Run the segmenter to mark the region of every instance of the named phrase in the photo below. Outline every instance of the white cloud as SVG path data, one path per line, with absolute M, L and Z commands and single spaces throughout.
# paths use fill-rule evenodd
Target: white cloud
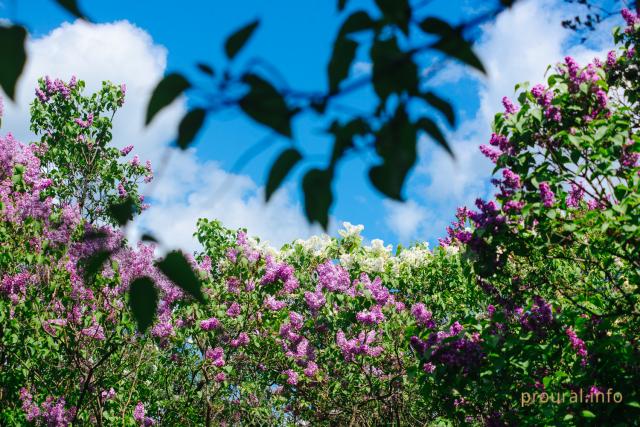
M 165 48 L 154 43 L 149 34 L 126 21 L 94 25 L 78 21 L 63 24 L 45 37 L 28 40 L 28 62 L 18 86 L 16 104 L 7 103 L 2 132 L 10 131 L 23 142 L 35 139 L 29 131 L 29 103 L 33 100 L 37 78 L 47 75 L 68 80 L 73 74 L 86 81 L 88 93 L 96 91 L 104 80 L 127 84 L 126 104 L 116 115 L 114 123 L 114 144 L 120 147 L 132 144 L 142 160 L 150 159 L 157 167 L 166 149 L 171 151 L 171 161 L 157 184 L 152 187 L 153 206 L 136 222 L 131 234 L 137 237 L 143 229 L 153 232 L 168 247 L 197 248 L 196 240 L 192 237 L 197 219 L 201 217 L 221 219 L 230 228 L 247 227 L 250 232 L 277 245 L 310 234 L 312 230 L 307 224 L 298 204 L 291 202 L 290 189 L 286 188 L 279 191 L 267 207 L 263 201 L 263 189 L 246 176 L 230 174 L 221 169 L 217 164 L 200 160 L 195 149 L 183 152 L 167 147 L 174 137 L 179 121 L 185 110 L 185 99 L 178 101 L 158 115 L 150 127 L 143 126 L 146 106 L 152 90 L 165 71 L 167 52 Z
M 386 213 L 385 222 L 394 233 L 403 241 L 417 238 L 416 233 L 427 217 L 426 209 L 420 206 L 414 201 L 411 200 L 404 203 L 390 200 L 385 200 L 384 205 Z
M 597 56 L 603 57 L 605 50 L 595 51 L 581 45 L 567 46 L 571 33 L 563 29 L 560 24 L 568 9 L 558 0 L 520 1 L 511 9 L 500 14 L 495 21 L 484 26 L 476 49 L 487 70 L 487 77 L 479 80 L 480 87 L 479 94 L 480 106 L 474 118 L 463 123 L 448 137 L 457 157 L 453 161 L 445 151 L 436 149 L 431 141 L 421 143 L 421 161 L 415 170 L 415 182 L 424 181 L 428 183 L 416 189 L 421 184 L 414 184 L 413 191 L 418 193 L 418 201 L 428 206 L 430 216 L 437 214 L 441 225 L 444 218 L 453 218 L 457 206 L 473 204 L 476 197 L 491 197 L 492 192 L 488 183 L 493 166 L 478 150 L 478 146 L 487 143 L 490 135 L 490 124 L 495 113 L 502 110 L 501 100 L 504 95 L 513 99 L 515 83 L 529 81 L 533 84 L 544 81 L 544 74 L 548 65 L 558 63 L 567 55 L 572 55 L 583 64 Z M 436 228 L 432 222 L 421 226 L 426 237 L 434 238 L 444 235 L 444 227 Z M 444 72 L 440 78 L 445 87 L 462 77 L 458 66 L 450 73 Z M 611 45 L 612 40 L 601 35 L 610 32 L 610 28 L 603 24 L 595 34 L 599 42 Z M 465 74 L 467 78 L 478 79 L 477 73 L 467 70 Z

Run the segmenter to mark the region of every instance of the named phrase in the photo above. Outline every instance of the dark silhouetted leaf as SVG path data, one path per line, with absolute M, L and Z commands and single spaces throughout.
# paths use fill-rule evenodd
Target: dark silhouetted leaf
M 276 160 L 272 166 L 269 174 L 266 186 L 266 200 L 268 201 L 273 194 L 280 186 L 288 174 L 293 168 L 302 158 L 302 156 L 297 149 L 291 147 L 290 149 L 284 150 Z
M 350 34 L 366 30 L 375 28 L 376 22 L 371 19 L 368 13 L 364 11 L 356 11 L 350 15 L 344 22 L 340 29 L 338 34 L 338 38 L 344 38 Z
M 371 50 L 371 58 L 373 62 L 372 77 L 372 82 L 377 95 L 383 100 L 393 93 L 399 94 L 404 92 L 415 95 L 418 91 L 419 78 L 418 80 L 418 69 L 410 54 L 401 50 L 398 46 L 396 37 L 386 40 L 379 40 L 374 43 Z
M 346 151 L 354 146 L 353 140 L 355 136 L 364 136 L 370 132 L 370 128 L 366 120 L 360 118 L 356 118 L 343 125 L 336 121 L 334 121 L 329 129 L 329 133 L 334 134 L 334 143 L 330 163 L 330 168 L 334 168 L 339 159 L 343 156 Z
M 347 0 L 338 0 L 338 11 L 343 11 L 346 6 Z
M 238 30 L 228 37 L 226 41 L 224 46 L 226 55 L 229 59 L 233 59 L 237 54 L 244 46 L 250 38 L 258 26 L 259 24 L 259 20 L 256 20 Z
M 424 131 L 431 137 L 440 145 L 453 157 L 455 157 L 453 152 L 450 147 L 446 139 L 437 125 L 434 121 L 428 118 L 424 117 L 420 119 L 416 124 L 418 128 Z
M 119 201 L 108 206 L 107 212 L 111 218 L 115 220 L 118 225 L 122 226 L 133 219 L 134 213 L 136 213 L 136 205 L 134 201 L 130 198 L 126 198 L 126 199 Z
M 198 69 L 205 74 L 206 74 L 212 77 L 215 76 L 215 71 L 212 67 L 207 64 L 203 63 L 198 63 L 197 66 Z
M 144 333 L 152 324 L 157 311 L 158 299 L 158 292 L 152 280 L 148 277 L 141 277 L 136 279 L 130 284 L 129 291 L 129 302 L 133 315 L 137 322 L 139 332 Z
M 158 241 L 153 235 L 146 233 L 142 235 L 140 239 L 143 241 L 147 241 L 155 243 L 158 243 Z
M 76 0 L 55 0 L 58 4 L 70 13 L 76 17 L 81 19 L 88 20 L 85 15 L 79 8 Z
M 0 57 L 2 65 L 0 67 L 0 85 L 10 99 L 15 100 L 15 89 L 19 78 L 23 70 L 26 61 L 25 40 L 27 34 L 25 28 L 18 26 L 11 26 L 5 27 L 0 25 Z
M 329 88 L 331 92 L 336 92 L 338 89 L 341 82 L 348 77 L 349 72 L 357 50 L 358 45 L 355 41 L 345 38 L 339 37 L 334 44 L 331 59 L 328 66 L 328 72 Z
M 178 251 L 172 251 L 161 261 L 157 263 L 157 267 L 174 283 L 200 302 L 204 302 L 204 297 L 201 288 L 201 282 L 194 272 L 191 266 L 183 254 Z
M 401 30 L 406 34 L 408 34 L 409 22 L 410 24 L 412 10 L 408 0 L 375 0 L 376 4 L 387 20 L 388 20 L 398 25 Z
M 282 135 L 290 138 L 292 134 L 290 121 L 292 114 L 287 105 L 283 97 L 271 83 L 254 74 L 248 74 L 244 76 L 243 80 L 249 87 L 249 91 L 239 102 L 240 107 L 246 114 L 259 123 L 267 126 Z
M 456 121 L 456 117 L 453 108 L 450 103 L 432 92 L 428 92 L 421 94 L 421 97 L 427 101 L 430 105 L 440 111 L 445 117 L 451 126 L 455 126 Z
M 373 185 L 381 192 L 392 199 L 403 200 L 402 190 L 407 174 L 415 163 L 417 156 L 416 146 L 417 142 L 416 129 L 410 121 L 403 105 L 399 105 L 393 118 L 381 127 L 376 136 L 375 144 L 377 153 L 382 157 L 383 163 L 370 169 L 369 176 Z
M 177 73 L 173 73 L 164 77 L 157 85 L 153 92 L 147 108 L 145 124 L 149 124 L 153 119 L 157 113 L 170 104 L 186 90 L 192 86 L 185 77 Z
M 85 260 L 84 273 L 84 277 L 85 281 L 89 281 L 92 278 L 99 273 L 105 262 L 109 259 L 111 255 L 111 251 L 105 250 L 101 251 L 97 251 Z
M 464 38 L 459 28 L 454 28 L 446 22 L 438 18 L 429 17 L 420 22 L 420 28 L 427 33 L 439 35 L 440 39 L 431 47 L 440 51 L 451 57 L 477 69 L 483 73 L 486 73 L 484 66 L 473 50 L 471 43 Z
M 312 169 L 306 173 L 303 179 L 302 185 L 305 197 L 305 210 L 307 218 L 311 223 L 319 223 L 325 230 L 328 228 L 329 210 L 333 201 L 332 188 L 331 190 L 332 173 L 328 170 Z
M 455 29 L 447 22 L 441 19 L 433 17 L 428 17 L 421 21 L 419 25 L 422 30 L 427 33 L 439 35 L 443 37 L 447 37 L 455 33 Z
M 201 108 L 195 108 L 187 113 L 180 122 L 178 132 L 177 144 L 183 151 L 187 148 L 195 138 L 202 126 L 207 112 Z

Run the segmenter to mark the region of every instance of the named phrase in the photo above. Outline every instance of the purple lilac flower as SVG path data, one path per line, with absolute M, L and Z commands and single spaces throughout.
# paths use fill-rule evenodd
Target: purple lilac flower
M 208 319 L 207 319 L 200 322 L 200 327 L 202 330 L 209 331 L 221 327 L 221 323 L 217 318 L 213 317 Z
M 541 182 L 539 188 L 540 196 L 544 206 L 548 208 L 552 207 L 555 202 L 555 195 L 547 182 Z
M 518 111 L 518 107 L 512 103 L 510 99 L 505 96 L 505 97 L 502 98 L 502 103 L 504 107 L 505 111 L 505 114 L 508 116 L 513 114 L 517 112 Z
M 234 318 L 240 315 L 241 313 L 241 307 L 237 302 L 233 302 L 229 307 L 226 312 L 226 314 L 230 317 Z
M 586 367 L 588 353 L 584 341 L 577 337 L 577 335 L 571 327 L 566 327 L 565 331 L 570 341 L 572 347 L 577 353 L 581 358 L 581 365 Z
M 435 327 L 435 323 L 432 319 L 432 313 L 426 309 L 426 306 L 422 303 L 418 303 L 413 305 L 411 309 L 411 313 L 419 325 L 429 328 Z

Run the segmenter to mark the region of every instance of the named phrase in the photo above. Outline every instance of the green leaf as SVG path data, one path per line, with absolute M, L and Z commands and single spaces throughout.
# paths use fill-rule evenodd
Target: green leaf
M 328 65 L 328 72 L 329 88 L 331 92 L 336 92 L 338 89 L 341 82 L 347 78 L 358 47 L 358 43 L 352 40 L 340 37 L 334 43 L 331 59 Z
M 110 257 L 112 252 L 108 250 L 102 250 L 96 252 L 89 257 L 85 260 L 84 273 L 84 277 L 85 281 L 88 281 L 99 273 L 102 267 L 105 263 Z
M 145 124 L 147 125 L 152 121 L 156 114 L 173 102 L 177 98 L 186 90 L 192 86 L 185 77 L 178 73 L 171 73 L 163 78 L 156 87 L 153 92 L 147 108 Z
M 204 304 L 204 297 L 201 288 L 201 282 L 196 275 L 184 255 L 178 251 L 172 251 L 161 261 L 157 263 L 157 267 L 173 282 L 200 302 Z
M 631 401 L 633 402 L 627 402 L 626 405 L 635 408 L 640 409 L 640 403 L 636 401 Z
M 334 144 L 329 167 L 333 169 L 338 161 L 348 149 L 354 147 L 353 140 L 355 136 L 363 136 L 371 132 L 368 122 L 364 119 L 360 118 L 355 118 L 343 125 L 336 121 L 333 122 L 329 130 L 330 133 L 334 135 Z
M 418 74 L 418 69 L 410 54 L 401 50 L 398 45 L 396 37 L 386 40 L 377 40 L 372 46 L 370 55 L 373 62 L 372 75 L 372 81 L 375 92 L 382 100 L 386 100 L 389 95 L 402 93 L 417 94 L 419 81 Z
M 178 130 L 178 135 L 177 144 L 183 151 L 187 148 L 195 138 L 203 124 L 206 116 L 206 111 L 201 108 L 195 108 L 187 113 L 180 122 Z
M 305 197 L 305 210 L 307 218 L 311 223 L 319 223 L 325 230 L 328 228 L 329 210 L 333 200 L 331 185 L 333 174 L 328 170 L 312 169 L 304 176 L 302 185 Z
M 371 18 L 367 12 L 361 10 L 353 13 L 346 19 L 340 29 L 338 34 L 338 38 L 343 38 L 353 33 L 354 33 L 370 29 L 372 29 L 376 26 L 376 22 L 373 20 Z
M 143 241 L 147 241 L 155 243 L 158 243 L 158 241 L 153 235 L 146 233 L 144 233 L 141 237 L 140 239 Z
M 239 102 L 241 109 L 249 116 L 257 122 L 267 126 L 282 135 L 290 138 L 292 134 L 290 121 L 292 114 L 287 105 L 284 98 L 271 83 L 254 74 L 247 74 L 243 77 L 243 81 L 249 86 L 249 91 Z
M 450 103 L 432 92 L 427 92 L 420 95 L 426 101 L 433 107 L 440 111 L 445 117 L 451 126 L 455 126 L 456 121 L 456 117 L 453 108 Z
M 233 59 L 237 54 L 241 50 L 251 37 L 253 33 L 259 25 L 259 20 L 255 20 L 241 28 L 228 37 L 225 43 L 224 49 L 226 54 L 229 59 Z
M 422 30 L 428 33 L 440 36 L 440 40 L 433 44 L 432 48 L 440 51 L 449 56 L 477 69 L 483 73 L 486 73 L 484 66 L 473 50 L 470 42 L 465 39 L 459 28 L 454 28 L 448 23 L 438 18 L 432 17 L 428 17 L 422 21 L 419 25 Z
M 85 15 L 79 8 L 76 0 L 55 0 L 58 4 L 70 13 L 76 17 L 81 19 L 88 20 Z
M 290 148 L 283 151 L 273 164 L 270 171 L 267 182 L 265 195 L 267 202 L 273 194 L 279 187 L 289 173 L 293 168 L 302 158 L 302 156 L 298 150 L 294 148 Z
M 208 75 L 212 77 L 215 76 L 215 70 L 209 65 L 205 63 L 198 63 L 196 66 L 201 72 Z
M 415 163 L 417 156 L 417 140 L 416 129 L 410 121 L 403 105 L 399 105 L 393 118 L 383 125 L 376 135 L 375 145 L 377 153 L 382 157 L 383 163 L 373 167 L 369 170 L 369 177 L 372 184 L 385 195 L 396 200 L 403 200 L 402 190 L 407 174 Z
M 431 137 L 441 146 L 453 157 L 455 156 L 442 132 L 434 121 L 429 118 L 424 117 L 419 119 L 415 126 L 424 131 Z
M 0 66 L 0 85 L 4 91 L 11 100 L 15 100 L 15 89 L 19 78 L 23 70 L 26 60 L 25 41 L 27 33 L 25 29 L 21 26 L 12 26 L 6 27 L 0 25 L 0 57 L 2 61 L 2 66 Z
M 412 10 L 408 0 L 375 0 L 376 4 L 386 19 L 397 24 L 402 31 L 406 34 L 408 34 L 409 22 L 410 24 Z
M 154 282 L 148 277 L 141 277 L 136 279 L 130 284 L 129 291 L 129 303 L 134 316 L 137 322 L 139 331 L 143 334 L 152 324 L 157 311 L 158 299 L 158 292 L 154 285 Z
M 582 412 L 581 410 L 581 415 L 585 418 L 595 418 L 596 416 L 594 413 L 588 410 L 583 410 Z
M 107 208 L 107 212 L 110 217 L 115 220 L 116 223 L 121 226 L 132 220 L 136 209 L 136 204 L 130 197 L 118 202 L 110 204 Z

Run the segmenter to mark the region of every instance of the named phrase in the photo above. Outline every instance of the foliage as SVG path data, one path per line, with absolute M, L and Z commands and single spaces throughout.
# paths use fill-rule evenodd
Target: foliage
M 83 215 L 77 197 L 64 197 L 68 183 L 53 180 L 42 143 L 24 146 L 10 135 L 0 140 L 0 358 L 0 422 L 4 425 L 114 425 L 222 425 L 251 423 L 273 425 L 636 425 L 640 411 L 639 382 L 639 214 L 640 158 L 638 84 L 640 18 L 625 10 L 626 28 L 615 30 L 616 51 L 582 68 L 571 57 L 559 64 L 543 86 L 517 85 L 518 104 L 504 97 L 505 112 L 496 115 L 490 145 L 480 149 L 496 163 L 496 201 L 476 200 L 477 211 L 462 207 L 440 246 L 432 251 L 424 244 L 393 250 L 378 239 L 364 245 L 360 227 L 345 223 L 339 238 L 316 236 L 274 249 L 241 231 L 230 231 L 214 220 L 199 220 L 196 235 L 204 250 L 190 257 L 175 251 L 157 260 L 153 244 L 128 245 L 119 229 L 89 212 Z M 77 93 L 73 105 L 63 95 L 70 85 L 60 82 L 52 101 L 34 105 L 34 116 L 46 118 L 57 107 L 69 109 L 65 121 L 52 122 L 53 135 L 74 135 L 100 103 Z M 97 184 L 115 192 L 109 174 L 92 175 Z M 89 141 L 99 141 L 99 126 L 110 127 L 105 121 L 87 133 Z M 74 140 L 58 146 L 61 152 L 79 150 Z M 106 141 L 99 155 L 112 162 Z M 333 131 L 339 137 L 344 129 L 336 124 Z

